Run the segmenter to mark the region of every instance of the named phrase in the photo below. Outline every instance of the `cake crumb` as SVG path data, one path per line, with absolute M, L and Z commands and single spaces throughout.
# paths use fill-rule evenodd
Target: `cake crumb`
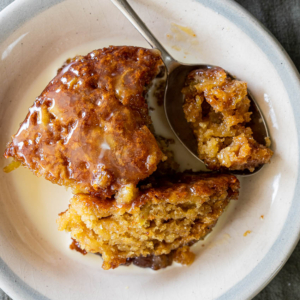
M 266 147 L 270 147 L 271 145 L 271 141 L 269 137 L 265 137 L 265 141 Z
M 13 160 L 10 164 L 4 167 L 3 170 L 5 173 L 9 173 L 14 170 L 18 168 L 21 164 L 21 162 Z
M 253 231 L 248 230 L 242 235 L 245 237 Z
M 179 263 L 183 265 L 189 265 L 193 263 L 195 259 L 195 254 L 192 252 L 191 252 L 189 247 L 187 246 L 183 246 L 175 251 L 174 258 L 173 258 L 175 262 Z

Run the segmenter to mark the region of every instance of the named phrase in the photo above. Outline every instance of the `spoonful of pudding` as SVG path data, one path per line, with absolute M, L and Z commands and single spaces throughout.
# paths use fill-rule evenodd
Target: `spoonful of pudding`
M 260 170 L 264 164 L 269 163 L 273 153 L 270 147 L 271 141 L 266 123 L 258 104 L 247 89 L 247 83 L 237 79 L 221 68 L 210 65 L 198 64 L 193 65 L 181 63 L 174 59 L 153 35 L 131 7 L 126 0 L 111 0 L 147 41 L 151 47 L 159 50 L 167 71 L 167 81 L 164 99 L 164 108 L 168 122 L 175 135 L 179 140 L 193 156 L 204 163 L 209 170 L 229 171 L 236 175 L 251 175 Z

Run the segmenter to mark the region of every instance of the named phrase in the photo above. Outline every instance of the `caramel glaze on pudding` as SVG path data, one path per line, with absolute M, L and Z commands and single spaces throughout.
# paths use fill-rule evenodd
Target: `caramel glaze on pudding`
M 259 144 L 254 140 L 251 128 L 247 127 L 247 123 L 251 121 L 250 101 L 247 95 L 247 83 L 230 78 L 223 69 L 216 67 L 192 71 L 188 76 L 185 86 L 182 91 L 185 97 L 183 108 L 187 120 L 191 125 L 198 142 L 198 155 L 207 165 L 209 169 L 216 170 L 222 169 L 237 170 L 241 170 L 248 169 L 251 173 L 260 165 L 270 162 L 273 152 L 268 148 L 270 145 L 270 139 L 266 138 L 266 146 Z
M 110 47 L 94 51 L 85 56 L 78 56 L 69 60 L 59 69 L 57 74 L 34 103 L 22 124 L 5 151 L 5 158 L 12 157 L 34 172 L 38 176 L 42 176 L 54 183 L 71 187 L 75 193 L 88 193 L 95 196 L 110 197 L 118 190 L 123 188 L 133 194 L 135 186 L 139 181 L 147 177 L 155 171 L 158 163 L 162 160 L 164 156 L 148 127 L 151 123 L 145 98 L 147 87 L 160 71 L 163 64 L 158 51 L 128 46 Z

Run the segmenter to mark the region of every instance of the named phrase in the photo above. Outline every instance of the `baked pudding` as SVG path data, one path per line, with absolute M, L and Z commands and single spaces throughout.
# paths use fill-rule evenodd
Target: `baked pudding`
M 101 253 L 103 260 L 103 269 L 115 268 L 135 258 L 148 257 L 167 255 L 175 250 L 174 257 L 175 261 L 185 264 L 190 264 L 192 260 L 188 249 L 188 245 L 205 237 L 210 232 L 230 200 L 238 198 L 239 181 L 232 175 L 216 175 L 210 174 L 185 173 L 161 178 L 157 178 L 149 184 L 140 187 L 135 199 L 128 204 L 120 199 L 103 199 L 84 194 L 75 195 L 71 200 L 68 210 L 60 215 L 58 222 L 60 230 L 65 230 L 71 233 L 72 238 L 76 241 L 82 250 L 93 253 Z
M 161 70 L 163 65 L 159 52 L 154 50 L 125 46 L 116 47 L 112 46 L 107 48 L 94 51 L 85 56 L 78 56 L 69 60 L 60 68 L 55 76 L 30 108 L 28 114 L 5 151 L 5 158 L 11 157 L 32 171 L 38 176 L 42 176 L 56 184 L 72 187 L 74 193 L 86 193 L 103 197 L 110 197 L 123 188 L 129 197 L 134 194 L 134 190 L 137 183 L 151 174 L 156 170 L 157 165 L 164 157 L 153 135 L 149 129 L 151 122 L 145 97 L 149 85 Z
M 230 201 L 238 198 L 239 182 L 235 176 L 226 174 L 177 173 L 178 164 L 168 146 L 172 141 L 155 134 L 148 111 L 146 94 L 154 79 L 163 72 L 163 63 L 158 51 L 128 46 L 112 46 L 107 48 L 96 50 L 85 56 L 78 56 L 69 60 L 58 70 L 57 74 L 36 100 L 5 151 L 5 158 L 12 157 L 15 161 L 7 167 L 6 172 L 15 169 L 20 164 L 28 168 L 38 176 L 42 176 L 54 183 L 71 188 L 74 195 L 67 210 L 61 213 L 57 222 L 60 230 L 70 232 L 73 242 L 70 247 L 84 254 L 89 253 L 101 254 L 103 260 L 103 268 L 107 270 L 132 263 L 141 267 L 150 267 L 155 270 L 166 267 L 174 261 L 187 265 L 193 262 L 194 254 L 189 250 L 189 246 L 206 236 L 212 229 Z M 195 91 L 188 85 L 186 95 L 186 103 L 192 103 L 192 95 L 196 97 Z M 243 111 L 245 120 L 251 116 L 245 108 L 238 108 Z M 190 106 L 190 112 L 198 116 L 197 107 Z M 215 121 L 217 113 L 210 112 L 209 114 Z M 247 102 L 245 98 L 242 102 L 247 108 Z
M 198 152 L 199 158 L 203 160 L 209 169 L 216 170 L 222 169 L 237 170 L 241 170 L 248 169 L 251 173 L 259 166 L 269 162 L 274 152 L 269 148 L 270 140 L 266 138 L 266 145 L 262 145 L 255 141 L 252 130 L 247 124 L 251 121 L 250 100 L 247 95 L 247 83 L 229 77 L 224 70 L 218 67 L 209 68 L 194 70 L 188 75 L 185 86 L 182 91 L 184 95 L 184 101 L 183 108 L 187 121 L 191 124 L 193 131 L 198 143 Z

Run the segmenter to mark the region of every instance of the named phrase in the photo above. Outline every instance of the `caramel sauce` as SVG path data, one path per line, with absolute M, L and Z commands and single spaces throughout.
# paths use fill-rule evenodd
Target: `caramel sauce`
M 173 261 L 174 261 L 183 265 L 188 265 L 192 264 L 195 258 L 195 253 L 191 252 L 188 246 L 184 246 L 176 250 L 174 250 L 167 254 L 157 255 L 149 255 L 145 257 L 139 256 L 141 257 L 127 258 L 125 265 L 127 266 L 131 264 L 131 263 L 138 267 L 143 268 L 151 268 L 151 269 L 156 271 L 167 267 L 172 265 Z
M 110 197 L 123 185 L 131 183 L 135 185 L 139 181 L 147 177 L 156 170 L 156 166 L 162 158 L 162 154 L 154 137 L 147 127 L 151 123 L 145 98 L 146 88 L 159 72 L 162 62 L 159 53 L 153 50 L 127 46 L 111 47 L 93 51 L 85 56 L 78 56 L 69 60 L 59 69 L 57 74 L 34 103 L 22 124 L 5 151 L 5 157 L 13 157 L 34 172 L 37 176 L 43 176 L 54 183 L 73 187 L 74 192 L 90 193 L 97 196 Z
M 72 238 L 72 242 L 69 247 L 72 250 L 74 250 L 82 254 L 82 255 L 86 255 L 88 253 L 85 250 L 81 249 L 81 248 L 79 244 L 76 240 Z
M 143 268 L 151 268 L 151 269 L 156 271 L 169 266 L 173 264 L 174 251 L 170 252 L 172 253 L 155 256 L 156 255 L 149 255 L 145 257 L 142 257 L 128 258 L 125 265 L 130 265 L 131 263 L 138 267 Z

